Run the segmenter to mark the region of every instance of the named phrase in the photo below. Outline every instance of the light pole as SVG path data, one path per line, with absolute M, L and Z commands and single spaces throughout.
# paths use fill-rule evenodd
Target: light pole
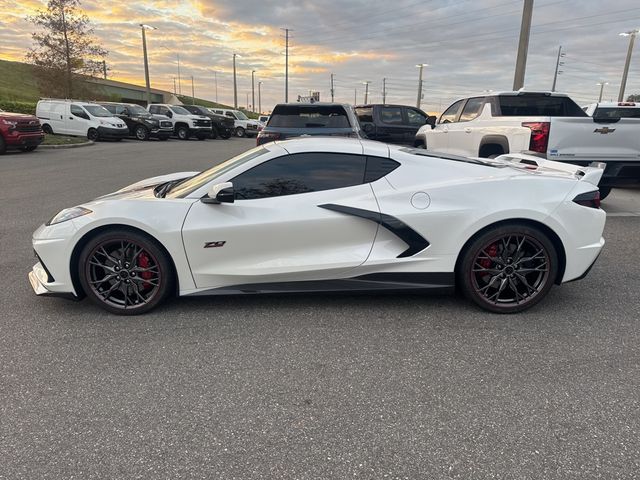
M 365 85 L 364 104 L 367 105 L 368 103 L 368 94 L 370 81 L 363 81 L 362 84 Z
M 251 111 L 255 112 L 255 97 L 254 78 L 255 70 L 252 70 L 251 74 L 252 76 L 252 98 Z
M 241 56 L 235 53 L 233 55 L 233 75 L 234 97 L 234 108 L 237 109 L 238 107 L 237 92 L 237 88 L 236 67 L 236 57 L 240 57 Z
M 602 81 L 596 84 L 596 85 L 600 86 L 600 90 L 598 102 L 599 103 L 602 101 L 604 86 L 609 84 L 609 82 L 606 82 Z
M 258 105 L 259 103 L 258 113 L 260 114 L 262 113 L 261 104 L 261 86 L 263 83 L 264 82 L 260 81 L 258 83 Z
M 194 82 L 194 78 L 195 77 L 191 76 L 192 90 L 192 105 L 195 105 L 195 97 Z
M 429 64 L 422 63 L 415 66 L 419 68 L 419 76 L 418 89 L 416 107 L 420 108 L 422 96 L 423 82 L 423 68 Z
M 515 72 L 514 77 L 513 90 L 517 91 L 524 87 L 525 74 L 529 41 L 532 17 L 533 9 L 533 0 L 524 0 L 524 4 L 521 25 L 520 36 L 517 55 Z
M 628 50 L 619 93 L 618 102 L 624 102 L 624 95 L 631 58 L 635 40 L 636 35 L 640 32 L 638 29 L 635 29 L 630 31 L 621 33 L 618 35 L 623 36 L 628 36 L 630 37 Z
M 559 70 L 559 67 L 565 63 L 561 61 L 561 57 L 565 57 L 565 53 L 562 52 L 562 46 L 559 46 L 557 59 L 555 69 L 554 77 L 552 87 L 552 92 L 555 92 L 556 90 L 557 76 L 563 72 Z
M 180 61 L 180 56 L 178 52 L 177 55 L 177 63 L 178 83 L 178 94 L 181 95 L 181 80 Z
M 147 53 L 146 36 L 145 30 L 156 30 L 157 28 L 149 25 L 143 24 L 138 24 L 141 28 L 142 36 L 143 49 L 144 63 L 146 90 L 147 104 L 151 104 L 150 80 L 149 76 L 148 57 Z
M 218 102 L 218 88 L 217 75 L 217 71 L 214 71 L 215 87 L 215 98 L 217 104 Z

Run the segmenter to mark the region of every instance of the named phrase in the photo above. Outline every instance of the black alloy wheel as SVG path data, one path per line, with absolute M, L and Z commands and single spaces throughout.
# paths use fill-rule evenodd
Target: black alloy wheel
M 149 131 L 146 127 L 142 125 L 138 125 L 135 130 L 135 135 L 138 140 L 144 141 L 149 139 Z
M 93 128 L 91 128 L 90 130 L 89 128 L 87 135 L 87 139 L 91 141 L 96 141 L 99 139 L 99 135 L 97 130 Z
M 167 296 L 173 282 L 173 277 L 171 265 L 165 253 L 155 242 L 138 233 L 123 230 L 103 233 L 90 240 L 81 252 L 78 268 L 79 278 L 84 291 L 91 300 L 106 310 L 119 315 L 132 315 L 144 313 L 154 308 Z
M 526 225 L 513 224 L 492 229 L 476 239 L 465 252 L 458 275 L 460 284 L 465 295 L 485 310 L 498 313 L 514 313 L 527 309 L 541 300 L 548 292 L 554 283 L 558 270 L 558 257 L 553 244 L 545 234 L 537 228 Z

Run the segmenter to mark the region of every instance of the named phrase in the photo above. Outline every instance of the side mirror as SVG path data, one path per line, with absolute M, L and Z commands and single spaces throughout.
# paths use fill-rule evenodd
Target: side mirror
M 426 124 L 430 125 L 433 130 L 435 128 L 436 120 L 437 120 L 436 116 L 428 116 L 426 120 Z
M 170 118 L 174 117 L 173 116 L 173 115 L 172 111 L 168 110 L 165 115 Z
M 233 185 L 231 182 L 224 182 L 226 183 L 214 184 L 208 191 L 206 196 L 200 200 L 204 203 L 211 204 L 230 203 L 234 203 L 235 195 Z

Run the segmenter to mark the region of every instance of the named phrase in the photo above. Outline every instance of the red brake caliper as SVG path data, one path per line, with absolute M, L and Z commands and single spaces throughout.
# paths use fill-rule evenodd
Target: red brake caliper
M 150 260 L 148 256 L 144 251 L 138 255 L 138 263 L 137 261 L 139 267 L 144 269 L 149 268 L 150 264 Z M 148 280 L 152 278 L 152 273 L 149 271 L 143 271 L 140 275 L 141 278 Z M 150 288 L 151 284 L 147 282 L 143 282 L 143 288 L 145 289 Z
M 493 244 L 488 247 L 490 248 L 485 249 L 486 254 L 491 257 L 496 257 L 497 253 L 497 244 Z M 486 258 L 481 260 L 480 259 L 479 263 L 483 268 L 487 268 L 487 269 L 491 267 L 493 262 L 488 258 Z

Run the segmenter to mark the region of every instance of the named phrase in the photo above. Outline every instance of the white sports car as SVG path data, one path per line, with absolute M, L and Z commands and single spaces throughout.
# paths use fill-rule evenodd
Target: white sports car
M 518 312 L 535 304 L 547 294 L 552 285 L 579 279 L 587 273 L 603 247 L 604 212 L 599 208 L 598 182 L 602 174 L 601 168 L 572 166 L 525 155 L 504 156 L 491 160 L 447 156 L 370 141 L 317 137 L 271 143 L 255 148 L 201 173 L 185 172 L 145 180 L 87 203 L 61 211 L 32 235 L 38 262 L 28 276 L 35 293 L 87 297 L 113 314 L 136 314 L 149 311 L 169 295 L 237 294 L 242 293 L 344 291 L 423 291 L 459 288 L 480 307 L 495 312 Z

